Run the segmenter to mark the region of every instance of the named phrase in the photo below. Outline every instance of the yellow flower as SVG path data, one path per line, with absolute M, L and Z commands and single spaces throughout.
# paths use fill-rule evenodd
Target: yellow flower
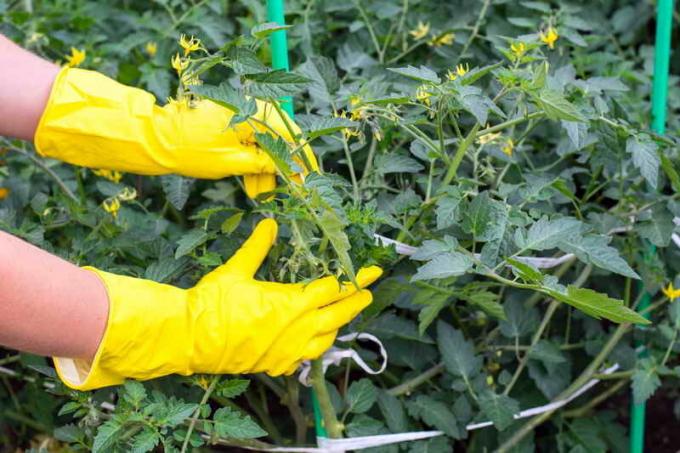
M 134 200 L 137 196 L 137 192 L 136 192 L 135 188 L 125 187 L 117 194 L 116 198 L 117 198 L 122 201 L 130 201 Z
M 416 94 L 416 99 L 424 104 L 429 106 L 430 104 L 430 99 L 429 99 L 432 95 L 427 89 L 425 86 L 421 86 L 417 89 Z
M 350 111 L 350 119 L 353 121 L 359 121 L 366 118 L 367 116 L 365 107 L 361 107 Z
M 439 36 L 434 36 L 428 41 L 428 45 L 435 47 L 440 47 L 446 45 L 451 45 L 455 37 L 455 34 L 450 32 Z
M 374 129 L 373 131 L 373 135 L 376 141 L 380 142 L 381 140 L 382 142 L 383 136 L 382 131 L 378 129 Z
M 430 30 L 430 25 L 428 21 L 428 23 L 424 23 L 421 21 L 419 21 L 418 24 L 415 29 L 409 31 L 409 34 L 416 40 L 420 40 L 427 36 Z
M 68 67 L 75 67 L 80 65 L 86 58 L 86 50 L 80 50 L 74 47 L 71 47 L 71 55 L 66 56 L 67 64 Z
M 121 206 L 120 201 L 116 197 L 110 198 L 105 200 L 102 204 L 104 210 L 112 215 L 112 217 L 117 218 L 118 212 Z
M 662 290 L 665 295 L 671 300 L 673 300 L 680 297 L 680 289 L 675 289 L 672 283 L 673 282 L 669 283 L 667 287 Z
M 146 53 L 151 57 L 155 56 L 157 52 L 157 43 L 152 41 L 150 41 L 146 43 L 145 48 Z
M 483 135 L 478 138 L 477 142 L 482 145 L 484 145 L 494 141 L 499 137 L 500 137 L 501 133 L 499 132 L 497 133 L 488 133 Z
M 465 65 L 461 64 L 458 64 L 455 69 L 455 72 L 450 70 L 447 73 L 447 78 L 452 81 L 457 79 L 459 76 L 463 76 L 467 73 L 469 72 L 469 65 L 466 63 Z
M 550 49 L 554 49 L 554 43 L 558 40 L 559 36 L 556 29 L 552 26 L 547 29 L 546 33 L 541 32 L 539 36 L 541 41 L 547 45 Z
M 122 177 L 122 173 L 114 170 L 102 169 L 93 170 L 93 174 L 97 176 L 102 177 L 115 183 L 118 183 Z
M 178 74 L 180 74 L 187 68 L 189 64 L 188 60 L 184 59 L 177 53 L 171 60 L 171 66 L 176 70 Z
M 512 139 L 511 138 L 507 138 L 503 144 L 501 146 L 501 151 L 509 157 L 512 157 L 514 148 L 514 143 Z
M 184 56 L 188 55 L 192 52 L 200 49 L 201 45 L 201 41 L 193 36 L 187 38 L 183 33 L 180 37 L 179 45 L 184 49 Z
M 516 60 L 522 57 L 526 52 L 526 44 L 523 42 L 516 42 L 518 43 L 513 43 L 510 48 Z
M 0 187 L 0 200 L 4 199 L 9 195 L 10 191 L 9 189 Z
M 355 106 L 361 103 L 361 97 L 357 95 L 351 95 L 349 99 L 350 106 Z

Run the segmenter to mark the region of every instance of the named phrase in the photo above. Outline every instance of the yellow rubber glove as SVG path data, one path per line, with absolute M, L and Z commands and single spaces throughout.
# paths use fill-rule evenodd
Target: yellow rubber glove
M 174 173 L 197 178 L 215 179 L 237 175 L 264 175 L 257 183 L 249 179 L 246 184 L 250 197 L 275 187 L 275 166 L 269 157 L 256 146 L 253 128 L 245 123 L 227 129 L 234 112 L 209 101 L 199 101 L 189 106 L 185 103 L 173 102 L 163 107 L 157 106 L 153 95 L 143 90 L 123 85 L 99 73 L 75 68 L 63 68 L 55 80 L 47 105 L 37 128 L 34 140 L 38 152 L 42 155 L 85 167 L 115 170 L 147 175 L 157 175 Z M 283 121 L 270 104 L 259 102 L 256 118 L 272 121 L 272 128 L 288 140 L 292 139 Z M 311 170 L 317 170 L 312 150 L 307 148 L 308 158 L 313 162 Z
M 80 390 L 89 390 L 122 383 L 126 377 L 144 380 L 175 373 L 185 375 L 195 373 L 228 374 L 260 372 L 276 375 L 293 373 L 301 361 L 318 357 L 331 346 L 339 329 L 353 318 L 373 300 L 370 291 L 363 289 L 359 291 L 352 285 L 339 283 L 335 277 L 326 277 L 307 284 L 284 284 L 254 280 L 254 275 L 275 241 L 277 230 L 275 221 L 268 219 L 260 222 L 251 236 L 228 262 L 207 275 L 194 287 L 187 290 L 146 280 L 116 275 L 92 269 L 104 282 L 109 298 L 109 314 L 105 332 L 92 363 L 74 359 L 54 358 L 58 375 L 67 386 Z M 358 271 L 357 280 L 360 287 L 365 289 L 383 273 L 379 267 L 369 267 Z

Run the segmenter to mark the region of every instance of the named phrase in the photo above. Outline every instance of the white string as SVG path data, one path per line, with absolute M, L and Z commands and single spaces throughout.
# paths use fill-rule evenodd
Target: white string
M 366 333 L 352 333 L 339 337 L 335 340 L 342 342 L 349 342 L 357 339 L 369 341 L 375 343 L 379 348 L 382 360 L 382 364 L 380 368 L 376 370 L 367 365 L 357 352 L 352 349 L 341 349 L 336 347 L 332 347 L 324 353 L 321 359 L 324 373 L 330 365 L 339 366 L 342 359 L 351 359 L 363 370 L 367 373 L 373 375 L 380 374 L 385 370 L 388 360 L 387 352 L 379 339 L 373 335 Z M 309 374 L 311 370 L 311 361 L 304 361 L 301 366 L 301 370 L 298 379 L 300 383 L 308 387 L 312 384 L 309 381 Z

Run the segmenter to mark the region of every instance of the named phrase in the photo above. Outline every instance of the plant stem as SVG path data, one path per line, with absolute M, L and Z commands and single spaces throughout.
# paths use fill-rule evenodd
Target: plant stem
M 499 131 L 514 126 L 523 122 L 528 121 L 535 118 L 539 118 L 545 115 L 545 113 L 541 111 L 536 111 L 538 112 L 533 112 L 526 115 L 522 116 L 500 123 L 496 125 L 479 131 L 477 134 L 478 137 L 481 136 Z
M 567 411 L 562 414 L 564 418 L 577 418 L 582 417 L 588 414 L 598 405 L 619 391 L 623 387 L 628 384 L 627 379 L 622 379 L 592 399 L 587 403 L 580 407 Z M 594 377 L 598 377 L 598 375 L 594 375 Z
M 417 387 L 440 373 L 444 370 L 444 363 L 439 363 L 417 376 L 403 383 L 388 390 L 388 393 L 394 396 L 407 395 Z
M 463 48 L 459 54 L 458 53 L 459 57 L 456 63 L 460 63 L 460 58 L 462 58 L 466 55 L 465 54 L 471 45 L 478 35 L 480 26 L 484 19 L 486 15 L 489 6 L 492 0 L 485 0 L 483 4 L 473 29 L 472 33 L 466 42 Z
M 355 4 L 366 26 L 374 46 L 378 55 L 379 62 L 383 63 L 384 59 L 384 55 L 378 40 L 371 22 L 362 5 L 360 0 L 356 0 Z
M 77 204 L 80 204 L 80 202 L 70 189 L 66 186 L 63 180 L 50 168 L 40 159 L 36 157 L 32 154 L 18 148 L 12 148 L 12 150 L 17 152 L 23 155 L 32 161 L 36 165 L 51 177 L 61 189 L 71 200 Z
M 474 141 L 481 126 L 478 122 L 475 125 L 465 138 L 460 144 L 450 164 L 447 172 L 439 188 L 443 188 L 449 185 L 451 181 L 455 178 L 457 171 L 468 148 Z
M 594 374 L 623 336 L 631 327 L 631 323 L 625 323 L 619 325 L 602 349 L 581 374 L 571 385 L 557 396 L 553 401 L 558 401 L 569 397 L 575 391 L 591 379 Z M 538 426 L 549 419 L 557 409 L 553 409 L 533 417 L 527 422 L 499 447 L 498 452 L 503 453 L 508 451 L 522 440 L 525 436 L 531 432 Z
M 331 438 L 342 438 L 343 427 L 338 420 L 327 389 L 321 360 L 313 360 L 311 367 L 311 374 L 312 386 L 316 394 L 323 419 L 325 429 Z
M 207 403 L 211 395 L 215 389 L 221 378 L 221 376 L 217 375 L 212 377 L 211 381 L 207 389 L 206 389 L 198 407 L 191 418 L 190 423 L 181 448 L 181 453 L 186 453 L 189 444 L 190 438 L 193 432 L 198 418 L 200 414 L 200 407 Z

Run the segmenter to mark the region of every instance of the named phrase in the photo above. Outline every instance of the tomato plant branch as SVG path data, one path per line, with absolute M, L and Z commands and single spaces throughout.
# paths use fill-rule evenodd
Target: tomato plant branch
M 207 403 L 211 395 L 214 391 L 222 376 L 217 375 L 212 377 L 210 383 L 205 391 L 203 396 L 189 423 L 189 427 L 188 428 L 181 449 L 181 453 L 186 453 L 189 443 L 192 434 L 195 428 L 198 419 L 200 414 L 201 407 Z
M 460 61 L 460 59 L 464 57 L 466 52 L 477 37 L 478 36 L 480 27 L 486 15 L 489 6 L 492 0 L 485 0 L 482 6 L 479 14 L 475 23 L 471 34 L 468 38 L 464 45 L 462 50 L 458 54 L 457 65 Z
M 311 366 L 311 378 L 312 386 L 316 393 L 325 428 L 331 438 L 342 438 L 343 427 L 338 420 L 330 398 L 330 395 L 326 386 L 322 361 L 320 360 L 314 360 Z
M 458 169 L 468 148 L 472 145 L 481 125 L 477 122 L 475 125 L 465 138 L 460 144 L 450 164 L 447 172 L 442 181 L 440 188 L 448 186 L 455 177 Z

